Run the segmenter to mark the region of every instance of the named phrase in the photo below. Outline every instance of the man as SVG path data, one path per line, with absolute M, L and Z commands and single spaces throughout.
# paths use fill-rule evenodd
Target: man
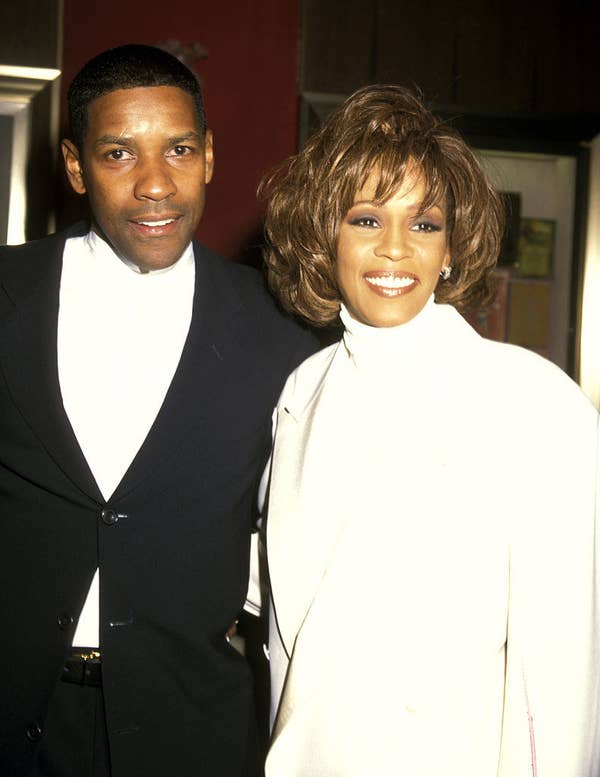
M 62 144 L 67 175 L 74 191 L 89 196 L 91 227 L 0 251 L 0 589 L 4 631 L 0 646 L 0 774 L 8 776 L 233 777 L 254 773 L 252 686 L 246 663 L 227 642 L 226 632 L 244 603 L 248 573 L 249 537 L 258 481 L 270 449 L 271 413 L 286 375 L 314 349 L 312 338 L 278 313 L 253 270 L 226 262 L 191 240 L 203 210 L 206 185 L 213 174 L 213 149 L 197 81 L 175 58 L 153 47 L 125 46 L 98 55 L 81 70 L 68 90 L 72 138 Z

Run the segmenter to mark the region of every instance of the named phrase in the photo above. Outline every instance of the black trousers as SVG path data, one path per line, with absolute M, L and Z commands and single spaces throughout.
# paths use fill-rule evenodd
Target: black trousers
M 44 733 L 35 759 L 31 777 L 110 777 L 110 758 L 102 689 L 98 687 L 82 686 L 64 682 L 59 680 L 51 699 L 44 727 Z

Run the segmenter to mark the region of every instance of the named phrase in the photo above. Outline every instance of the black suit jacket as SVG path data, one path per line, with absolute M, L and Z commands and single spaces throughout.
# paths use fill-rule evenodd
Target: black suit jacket
M 100 616 L 103 682 L 114 777 L 188 776 L 237 777 L 245 773 L 247 734 L 252 716 L 251 682 L 246 663 L 225 640 L 223 635 L 243 605 L 247 583 L 249 538 L 258 480 L 270 449 L 271 413 L 287 374 L 316 347 L 312 338 L 277 311 L 254 270 L 226 262 L 195 243 L 196 283 L 191 327 L 176 374 L 148 436 L 108 504 L 102 498 L 63 409 L 58 380 L 56 346 L 59 287 L 65 234 L 0 251 L 0 598 L 4 628 L 0 646 L 0 774 L 26 776 L 43 727 L 47 703 L 60 672 L 96 565 L 101 567 Z M 97 380 L 109 383 L 120 379 L 97 364 Z M 119 315 L 106 298 L 106 316 Z

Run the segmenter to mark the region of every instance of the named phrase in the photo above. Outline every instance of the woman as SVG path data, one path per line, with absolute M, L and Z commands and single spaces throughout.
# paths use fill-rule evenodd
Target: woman
M 594 533 L 598 476 L 598 416 L 576 385 L 555 366 L 526 350 L 481 339 L 455 310 L 485 296 L 498 251 L 502 220 L 499 202 L 474 155 L 456 133 L 436 119 L 414 95 L 398 86 L 373 86 L 358 91 L 333 114 L 299 154 L 269 182 L 267 261 L 271 285 L 284 307 L 316 325 L 329 324 L 341 313 L 344 339 L 308 359 L 290 376 L 279 403 L 270 489 L 267 545 L 273 605 L 270 636 L 274 730 L 266 771 L 268 777 L 442 777 L 593 777 L 600 768 L 598 725 L 598 615 L 595 602 Z

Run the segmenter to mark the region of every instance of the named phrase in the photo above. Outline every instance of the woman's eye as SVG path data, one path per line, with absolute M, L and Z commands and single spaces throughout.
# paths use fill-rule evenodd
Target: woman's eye
M 378 221 L 374 217 L 368 216 L 364 216 L 362 217 L 358 217 L 351 219 L 350 224 L 354 226 L 365 227 L 370 228 L 374 228 L 379 226 Z
M 442 230 L 442 228 L 439 224 L 428 221 L 420 221 L 413 225 L 412 229 L 413 231 L 430 233 L 431 232 L 438 232 Z

